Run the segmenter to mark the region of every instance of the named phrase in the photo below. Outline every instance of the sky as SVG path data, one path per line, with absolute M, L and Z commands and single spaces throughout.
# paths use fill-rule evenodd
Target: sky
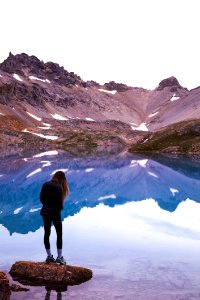
M 0 20 L 1 35 L 0 62 L 7 58 L 10 51 L 14 54 L 25 53 L 36 56 L 45 62 L 50 61 L 58 63 L 68 71 L 77 73 L 83 80 L 94 80 L 102 84 L 114 80 L 131 86 L 152 89 L 156 88 L 161 80 L 174 75 L 179 81 L 181 85 L 190 89 L 200 86 L 200 49 L 199 36 L 200 20 L 199 16 L 200 0 L 55 0 L 2 0 L 0 4 L 1 15 Z

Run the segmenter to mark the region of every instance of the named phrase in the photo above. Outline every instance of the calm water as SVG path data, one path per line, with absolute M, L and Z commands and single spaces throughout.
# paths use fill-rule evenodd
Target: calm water
M 61 168 L 66 172 L 70 188 L 70 196 L 67 200 L 62 214 L 64 231 L 64 256 L 69 264 L 92 268 L 94 275 L 93 279 L 79 286 L 71 287 L 61 295 L 57 295 L 55 291 L 51 292 L 51 299 L 131 299 L 167 300 L 200 299 L 200 174 L 199 169 L 200 163 L 184 158 L 170 158 L 158 157 L 150 158 L 136 156 L 91 158 L 85 159 L 69 158 L 63 153 L 57 154 L 53 152 L 48 154 L 43 153 L 27 158 L 0 160 L 0 269 L 8 272 L 13 262 L 20 260 L 26 260 L 43 261 L 46 257 L 43 245 L 43 229 L 39 211 L 41 207 L 39 200 L 39 194 L 42 184 L 51 177 L 52 173 Z M 29 292 L 13 293 L 11 299 L 45 299 L 46 291 L 44 287 L 31 287 Z M 56 257 L 55 238 L 55 232 L 52 228 L 51 244 L 54 255 Z

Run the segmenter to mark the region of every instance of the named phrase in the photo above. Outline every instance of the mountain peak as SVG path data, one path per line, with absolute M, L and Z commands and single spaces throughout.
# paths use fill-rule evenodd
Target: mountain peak
M 4 71 L 5 72 L 12 74 L 12 73 L 16 73 L 23 76 L 24 74 L 23 69 L 25 68 L 29 68 L 33 66 L 34 66 L 40 69 L 43 68 L 44 62 L 40 61 L 36 56 L 30 56 L 24 53 L 13 55 L 10 51 L 8 58 L 3 61 L 0 65 L 0 69 Z
M 33 75 L 40 78 L 47 79 L 54 81 L 62 85 L 76 85 L 74 84 L 85 85 L 84 81 L 77 75 L 72 72 L 66 71 L 63 67 L 56 63 L 50 62 L 45 63 L 41 61 L 35 56 L 30 56 L 25 53 L 14 55 L 10 51 L 8 58 L 0 64 L 0 70 L 11 74 L 15 73 L 22 76 L 28 76 Z
M 170 88 L 171 93 L 172 92 L 176 92 L 178 88 L 179 89 L 183 88 L 179 83 L 177 79 L 173 76 L 170 77 L 165 79 L 164 79 L 160 82 L 158 88 L 157 86 L 156 90 L 162 90 L 167 87 Z

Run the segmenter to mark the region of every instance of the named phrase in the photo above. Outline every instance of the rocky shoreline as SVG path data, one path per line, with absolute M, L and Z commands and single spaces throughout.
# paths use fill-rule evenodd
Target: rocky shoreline
M 0 129 L 0 157 L 4 157 L 12 155 L 17 155 L 22 156 L 26 153 L 43 152 L 54 149 L 66 152 L 75 157 L 93 155 L 103 155 L 118 154 L 122 152 L 141 153 L 195 154 L 200 155 L 200 120 L 190 120 L 171 125 L 156 132 L 131 131 L 127 125 L 121 122 L 111 121 L 113 122 L 100 122 L 92 125 L 88 122 L 67 123 L 65 127 L 58 126 L 48 134 L 60 136 L 57 140 L 52 141 L 30 133 L 17 131 L 10 129 Z
M 150 135 L 146 132 L 140 132 L 131 130 L 125 123 L 113 121 L 93 123 L 85 121 L 77 121 L 75 122 L 67 122 L 62 126 L 60 125 L 49 131 L 48 134 L 54 136 L 58 136 L 59 138 L 55 140 L 49 140 L 36 135 L 34 133 L 41 134 L 41 130 L 27 132 L 23 132 L 18 130 L 14 130 L 10 127 L 9 129 L 0 128 L 0 152 L 5 156 L 8 154 L 15 154 L 22 155 L 26 152 L 47 151 L 52 149 L 63 150 L 76 156 L 92 154 L 116 154 L 128 149 L 131 145 L 140 144 Z

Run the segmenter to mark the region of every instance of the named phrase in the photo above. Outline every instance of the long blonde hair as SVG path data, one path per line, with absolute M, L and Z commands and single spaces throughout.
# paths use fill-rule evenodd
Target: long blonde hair
M 61 184 L 62 192 L 62 202 L 64 202 L 64 200 L 69 193 L 69 189 L 65 174 L 63 171 L 57 171 L 53 176 L 51 180 L 52 181 L 58 183 L 60 186 Z

